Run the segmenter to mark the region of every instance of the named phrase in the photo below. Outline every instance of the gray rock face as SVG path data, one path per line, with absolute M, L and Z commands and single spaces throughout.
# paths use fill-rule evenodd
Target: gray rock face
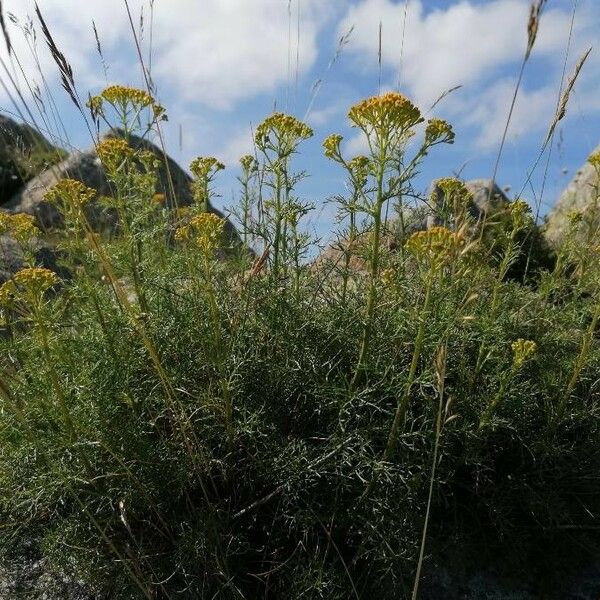
M 495 182 L 487 179 L 476 179 L 465 182 L 465 186 L 474 198 L 469 207 L 469 212 L 472 218 L 476 221 L 481 220 L 485 215 L 489 215 L 501 210 L 507 206 L 509 202 L 508 198 Z M 432 193 L 433 202 L 436 206 L 441 207 L 443 202 L 443 193 L 438 186 L 434 186 Z M 439 224 L 434 214 L 427 217 L 426 225 L 423 229 Z
M 0 205 L 8 201 L 18 190 L 25 183 L 35 176 L 50 164 L 58 162 L 64 155 L 64 151 L 52 145 L 46 138 L 33 128 L 25 124 L 21 124 L 4 115 L 0 115 Z
M 0 285 L 9 279 L 16 273 L 24 267 L 23 254 L 18 244 L 14 239 L 7 235 L 2 235 L 0 238 Z M 64 279 L 69 277 L 69 271 L 60 265 L 60 258 L 58 252 L 45 242 L 41 240 L 34 240 L 33 245 L 35 252 L 36 265 L 51 269 Z
M 545 237 L 552 246 L 556 246 L 560 243 L 568 225 L 568 214 L 572 211 L 580 211 L 598 199 L 599 181 L 596 169 L 588 162 L 578 170 L 575 176 L 561 195 L 554 207 L 547 216 L 545 228 Z M 599 145 L 594 152 L 600 151 Z
M 73 178 L 98 191 L 100 196 L 111 196 L 113 192 L 95 150 L 91 149 L 85 152 L 74 153 L 62 162 L 46 170 L 32 180 L 3 207 L 14 213 L 24 212 L 35 216 L 39 226 L 45 230 L 61 226 L 61 218 L 57 209 L 44 201 L 45 193 L 63 178 Z M 164 154 L 160 148 L 148 141 L 131 135 L 130 142 L 132 146 L 151 151 L 161 160 L 157 192 L 165 194 L 168 207 L 191 205 L 193 198 L 190 187 L 191 177 L 174 161 L 169 156 L 165 162 Z M 111 216 L 97 209 L 92 208 L 89 215 L 93 226 L 100 228 L 110 225 Z M 226 232 L 233 239 L 238 239 L 233 226 L 227 221 Z M 221 213 L 212 206 L 210 211 L 222 217 Z M 120 137 L 118 131 L 106 137 Z M 172 189 L 169 179 L 172 181 Z

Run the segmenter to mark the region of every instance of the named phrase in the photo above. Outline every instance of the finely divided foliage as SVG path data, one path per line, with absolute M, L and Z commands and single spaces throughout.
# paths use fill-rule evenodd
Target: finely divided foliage
M 342 226 L 338 252 L 310 263 L 306 257 L 312 242 L 303 225 L 312 208 L 296 191 L 305 174 L 294 171 L 294 157 L 313 130 L 291 115 L 271 114 L 255 131 L 256 156 L 242 156 L 240 205 L 234 211 L 244 245 L 228 236 L 224 220 L 208 211 L 222 164 L 214 157 L 199 157 L 192 164 L 194 204 L 171 210 L 156 191 L 157 157 L 130 145 L 130 136 L 155 131 L 165 112 L 146 91 L 113 85 L 88 103 L 94 117 L 120 129 L 123 137 L 104 140 L 96 148 L 115 194 L 104 199 L 76 180 L 63 180 L 45 196 L 64 215 L 64 229 L 53 233 L 72 276 L 63 279 L 37 264 L 32 240 L 40 234 L 30 216 L 0 214 L 0 232 L 12 235 L 23 248 L 26 266 L 0 287 L 0 513 L 3 522 L 2 551 L 9 558 L 32 546 L 50 570 L 84 582 L 89 589 L 111 598 L 403 598 L 431 578 L 439 561 L 461 566 L 454 549 L 482 564 L 510 545 L 514 568 L 537 548 L 561 548 L 560 554 L 547 551 L 547 565 L 568 548 L 593 547 L 600 508 L 597 373 L 600 357 L 596 328 L 600 317 L 599 212 L 596 207 L 572 217 L 570 230 L 550 270 L 516 269 L 536 228 L 527 204 L 519 199 L 482 221 L 471 215 L 472 197 L 462 182 L 450 177 L 437 182 L 442 196 L 429 202 L 436 225 L 420 232 L 409 228 L 405 203 L 415 173 L 434 147 L 455 140 L 451 125 L 435 117 L 425 122 L 421 112 L 406 96 L 393 92 L 362 101 L 348 111 L 349 121 L 365 135 L 368 154 L 346 158 L 342 136 L 334 133 L 323 142 L 325 156 L 343 168 L 349 180 L 345 195 L 335 197 Z M 109 231 L 96 232 L 87 212 L 92 202 L 114 213 L 118 225 Z M 388 207 L 397 210 L 397 219 L 387 219 Z

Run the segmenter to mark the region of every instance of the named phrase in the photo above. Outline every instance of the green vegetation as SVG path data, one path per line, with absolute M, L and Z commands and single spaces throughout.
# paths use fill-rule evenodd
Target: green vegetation
M 445 194 L 438 227 L 411 234 L 385 218 L 389 206 L 404 215 L 402 201 L 421 162 L 454 138 L 450 125 L 436 118 L 424 123 L 419 110 L 401 94 L 391 93 L 359 103 L 348 116 L 367 138 L 370 155 L 345 159 L 337 135 L 325 140 L 325 154 L 348 173 L 348 196 L 337 200 L 345 232 L 340 255 L 308 264 L 310 241 L 301 224 L 312 208 L 298 199 L 294 157 L 312 130 L 291 116 L 274 113 L 256 130 L 256 156 L 243 156 L 239 216 L 241 237 L 257 251 L 257 257 L 224 239 L 224 221 L 204 211 L 222 165 L 214 158 L 193 161 L 195 205 L 171 212 L 155 192 L 157 158 L 118 139 L 104 140 L 97 149 L 116 194 L 100 200 L 119 217 L 118 231 L 101 235 L 92 230 L 84 209 L 95 193 L 74 180 L 63 180 L 47 197 L 61 209 L 66 226 L 59 245 L 68 256 L 72 279 L 64 280 L 32 263 L 0 288 L 3 335 L 0 341 L 0 508 L 3 550 L 7 556 L 32 543 L 53 569 L 85 581 L 111 598 L 256 598 L 325 599 L 418 597 L 418 583 L 429 575 L 432 559 L 457 554 L 519 566 L 553 564 L 575 547 L 581 558 L 598 546 L 595 515 L 600 511 L 598 394 L 600 286 L 597 238 L 600 217 L 590 212 L 572 216 L 570 231 L 550 270 L 527 268 L 528 243 L 538 232 L 525 202 L 515 201 L 501 214 L 476 224 L 468 214 L 469 193 L 456 178 L 438 182 Z M 90 102 L 94 113 L 132 134 L 155 127 L 163 112 L 145 92 L 112 87 Z M 16 236 L 25 249 L 36 232 L 32 219 L 4 215 L 0 227 Z M 585 230 L 589 244 L 574 241 Z M 544 560 L 530 559 L 543 548 Z

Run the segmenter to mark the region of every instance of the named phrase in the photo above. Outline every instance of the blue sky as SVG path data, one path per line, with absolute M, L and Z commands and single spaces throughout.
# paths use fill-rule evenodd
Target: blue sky
M 216 155 L 229 167 L 219 180 L 220 204 L 229 204 L 236 195 L 237 158 L 251 149 L 251 129 L 276 107 L 306 120 L 315 129 L 315 138 L 305 144 L 296 164 L 311 174 L 299 187 L 300 195 L 318 206 L 310 226 L 323 236 L 332 230 L 331 208 L 324 199 L 343 190 L 344 174 L 323 157 L 319 144 L 328 133 L 339 132 L 345 136 L 344 150 L 350 155 L 361 152 L 361 142 L 347 124 L 346 111 L 355 101 L 383 90 L 399 89 L 426 111 L 447 88 L 463 86 L 440 102 L 433 113 L 452 122 L 457 134 L 455 146 L 436 148 L 425 163 L 416 185 L 424 192 L 433 179 L 458 172 L 467 179 L 491 176 L 527 37 L 528 0 L 158 0 L 128 0 L 138 28 L 143 14 L 142 47 L 148 62 L 152 32 L 152 71 L 160 100 L 167 108 L 170 120 L 166 126 L 168 151 L 185 166 L 195 155 Z M 521 189 L 554 115 L 565 63 L 567 78 L 582 52 L 592 45 L 593 51 L 579 79 L 552 148 L 541 212 L 545 213 L 588 154 L 600 143 L 600 8 L 597 0 L 549 0 L 542 18 L 538 40 L 524 78 L 497 179 L 502 186 L 510 186 L 514 193 Z M 123 0 L 39 0 L 39 5 L 63 53 L 72 64 L 82 97 L 114 82 L 140 86 L 142 79 Z M 68 132 L 67 144 L 82 148 L 90 145 L 89 134 L 58 83 L 57 70 L 47 52 L 34 17 L 40 65 Z M 43 89 L 42 80 L 26 38 L 20 30 L 34 14 L 31 0 L 4 0 L 4 13 L 16 17 L 17 24 L 8 18 L 13 43 L 27 75 Z M 540 200 L 546 156 L 523 195 L 533 204 Z M 99 60 L 91 22 L 97 25 L 106 64 Z M 353 29 L 334 64 L 330 65 L 341 36 Z M 15 111 L 5 93 L 0 88 L 0 109 Z M 383 30 L 381 75 L 378 63 L 378 30 Z M 575 16 L 572 40 L 567 51 L 573 9 Z M 322 82 L 315 96 L 313 87 L 318 79 Z

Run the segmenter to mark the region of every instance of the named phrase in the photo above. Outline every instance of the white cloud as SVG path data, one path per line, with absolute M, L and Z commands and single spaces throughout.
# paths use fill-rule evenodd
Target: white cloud
M 179 99 L 196 101 L 217 109 L 231 108 L 237 102 L 274 89 L 294 78 L 297 64 L 300 75 L 313 65 L 318 53 L 317 35 L 338 0 L 325 4 L 317 0 L 293 0 L 291 4 L 291 23 L 287 2 L 278 0 L 156 0 L 154 7 L 154 39 L 155 59 L 153 73 L 159 84 Z M 128 19 L 122 0 L 39 0 L 40 8 L 61 49 L 71 63 L 79 80 L 86 86 L 103 83 L 91 25 L 94 19 L 105 51 L 118 57 L 118 74 L 141 79 Z M 2 4 L 6 13 L 12 12 L 21 19 L 34 14 L 33 0 L 7 0 Z M 147 0 L 130 0 L 135 26 L 139 28 L 140 10 L 144 6 L 146 42 L 149 34 L 149 4 Z M 55 69 L 45 51 L 43 67 Z M 298 37 L 296 23 L 300 5 L 300 33 Z M 16 49 L 25 55 L 23 43 L 19 43 Z M 45 45 L 39 34 L 38 45 Z M 122 64 L 124 55 L 128 61 L 127 65 Z
M 239 160 L 243 155 L 255 153 L 251 128 L 248 124 L 240 133 L 229 138 L 223 146 L 217 150 L 216 155 L 228 167 L 234 168 L 238 166 Z
M 408 0 L 406 22 L 404 26 L 405 2 L 398 0 L 362 0 L 349 9 L 339 26 L 340 33 L 355 24 L 355 32 L 349 50 L 366 71 L 373 71 L 377 64 L 379 27 L 382 22 L 382 60 L 386 68 L 392 70 L 401 87 L 422 107 L 430 106 L 443 92 L 457 85 L 463 85 L 462 89 L 445 99 L 440 109 L 457 124 L 469 125 L 479 129 L 475 144 L 480 148 L 489 148 L 499 143 L 515 84 L 505 79 L 507 70 L 516 72 L 522 59 L 527 39 L 526 27 L 530 2 L 526 0 L 491 0 L 484 2 L 460 0 L 443 9 L 426 10 L 427 3 L 421 0 Z M 536 71 L 543 74 L 546 80 L 531 87 L 527 80 L 519 96 L 510 131 L 511 136 L 521 135 L 546 126 L 555 106 L 559 78 L 570 26 L 570 3 L 558 2 L 559 6 L 544 11 L 533 56 L 544 65 Z M 593 29 L 599 22 L 595 0 L 582 0 L 576 23 L 572 53 L 576 53 L 599 34 Z M 592 85 L 593 97 L 598 97 L 598 85 Z M 400 40 L 405 30 L 404 43 Z
M 462 119 L 464 124 L 477 126 L 479 132 L 474 144 L 479 148 L 486 149 L 496 146 L 501 138 L 506 125 L 508 113 L 515 87 L 515 82 L 512 78 L 499 81 L 481 93 L 478 99 L 477 106 L 470 107 L 470 111 L 465 113 Z M 557 92 L 554 87 L 548 86 L 530 92 L 523 89 L 512 115 L 508 135 L 508 140 L 515 140 L 528 133 L 547 130 L 555 113 L 557 100 Z
M 385 64 L 399 71 L 401 79 L 419 103 L 429 106 L 443 91 L 460 84 L 465 85 L 492 78 L 497 67 L 517 61 L 522 57 L 526 41 L 526 26 L 529 2 L 525 0 L 496 0 L 476 4 L 464 0 L 454 3 L 445 10 L 438 9 L 426 12 L 422 0 L 412 0 L 408 5 L 404 45 L 400 39 L 403 30 L 404 3 L 387 0 L 363 0 L 349 10 L 339 27 L 340 33 L 355 23 L 355 30 L 349 51 L 363 56 L 363 64 L 372 66 L 377 59 L 379 22 L 382 22 L 382 58 Z M 537 53 L 550 55 L 563 47 L 568 33 L 569 15 L 566 11 L 548 10 L 545 14 L 536 49 Z

